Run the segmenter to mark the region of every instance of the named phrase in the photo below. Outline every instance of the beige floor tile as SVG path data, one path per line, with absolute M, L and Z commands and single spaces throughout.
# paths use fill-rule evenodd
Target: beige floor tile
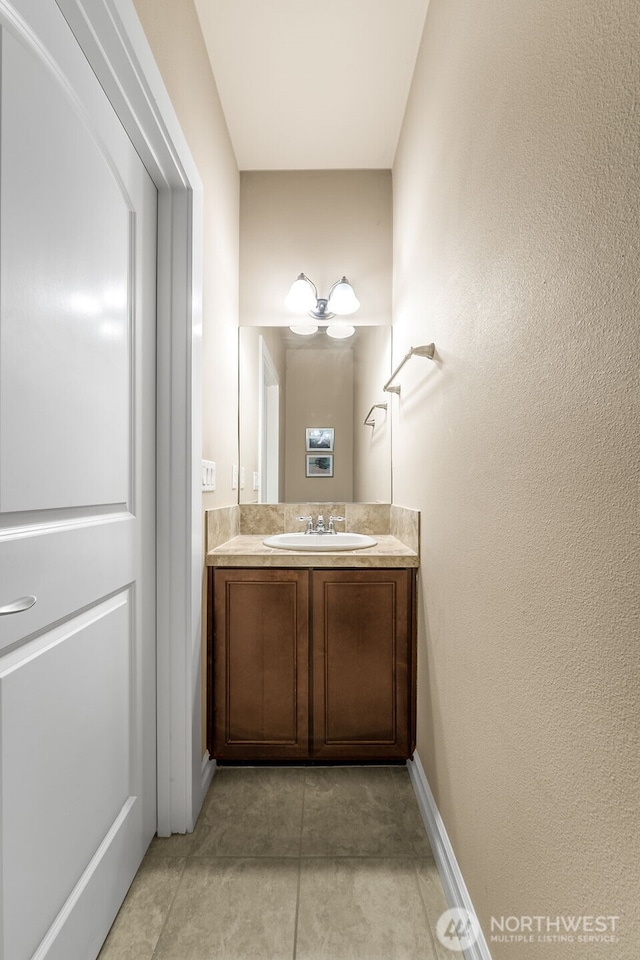
M 314 858 L 301 860 L 301 871 L 296 960 L 434 960 L 434 948 L 419 890 L 413 859 L 341 858 Z
M 390 772 L 398 800 L 398 809 L 404 830 L 414 855 L 422 857 L 433 857 L 429 841 L 413 787 L 406 767 L 391 767 Z
M 215 776 L 193 836 L 192 856 L 273 857 L 298 856 L 300 851 L 304 781 L 304 770 L 297 768 L 223 768 Z
M 303 856 L 378 856 L 405 857 L 428 851 L 414 849 L 418 841 L 414 831 L 408 832 L 405 823 L 407 816 L 406 803 L 400 803 L 396 786 L 389 767 L 329 767 L 308 770 L 305 785 L 304 811 L 301 852 Z
M 292 859 L 195 859 L 188 861 L 168 919 L 157 946 L 154 960 L 292 960 L 293 952 L 299 861 Z
M 436 927 L 438 919 L 442 913 L 448 909 L 448 904 L 446 900 L 437 868 L 432 858 L 423 858 L 414 861 L 420 891 L 427 915 L 433 938 L 436 960 L 451 960 L 452 957 L 461 956 L 459 952 L 449 950 L 439 942 L 436 933 Z
M 304 850 L 297 960 L 447 960 L 454 956 L 436 941 L 435 925 L 446 904 L 407 771 L 399 767 L 329 767 L 325 768 L 222 768 L 214 779 L 194 834 L 154 839 L 98 960 L 155 960 L 292 960 L 301 835 L 304 831 Z
M 191 850 L 193 843 L 193 834 L 175 834 L 170 837 L 164 838 L 154 837 L 146 853 L 146 858 L 161 857 L 186 857 L 190 855 Z
M 185 865 L 184 859 L 155 856 L 143 861 L 97 960 L 150 960 L 167 917 Z

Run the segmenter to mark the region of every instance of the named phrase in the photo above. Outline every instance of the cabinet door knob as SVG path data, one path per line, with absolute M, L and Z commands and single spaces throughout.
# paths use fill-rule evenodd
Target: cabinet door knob
M 25 611 L 31 608 L 36 603 L 37 599 L 35 596 L 31 595 L 17 599 L 10 603 L 0 607 L 0 616 L 13 614 Z

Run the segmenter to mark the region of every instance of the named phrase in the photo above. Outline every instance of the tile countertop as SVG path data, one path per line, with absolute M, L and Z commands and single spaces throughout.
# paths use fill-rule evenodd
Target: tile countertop
M 391 534 L 375 535 L 376 545 L 368 548 L 349 551 L 299 551 L 266 547 L 263 541 L 268 534 L 237 536 L 209 551 L 206 557 L 206 566 L 237 567 L 331 567 L 360 568 L 419 567 L 419 555 Z

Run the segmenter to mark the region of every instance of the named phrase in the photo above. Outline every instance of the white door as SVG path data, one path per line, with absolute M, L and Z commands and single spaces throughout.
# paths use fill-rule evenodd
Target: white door
M 0 960 L 94 960 L 156 827 L 155 730 L 155 317 L 156 191 L 53 0 L 0 0 L 0 859 Z

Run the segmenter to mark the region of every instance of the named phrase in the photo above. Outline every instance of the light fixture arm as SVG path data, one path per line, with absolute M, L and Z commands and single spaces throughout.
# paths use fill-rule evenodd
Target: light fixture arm
M 332 286 L 328 298 L 321 298 L 319 297 L 317 288 L 311 279 L 301 272 L 296 280 L 304 280 L 313 290 L 316 303 L 316 307 L 307 311 L 308 316 L 316 320 L 325 320 L 333 318 L 335 315 L 327 310 L 330 294 L 339 281 Z
M 306 276 L 302 271 L 298 276 L 296 280 L 303 280 L 307 282 L 313 289 L 316 300 L 318 299 L 318 292 L 316 287 L 312 280 Z

